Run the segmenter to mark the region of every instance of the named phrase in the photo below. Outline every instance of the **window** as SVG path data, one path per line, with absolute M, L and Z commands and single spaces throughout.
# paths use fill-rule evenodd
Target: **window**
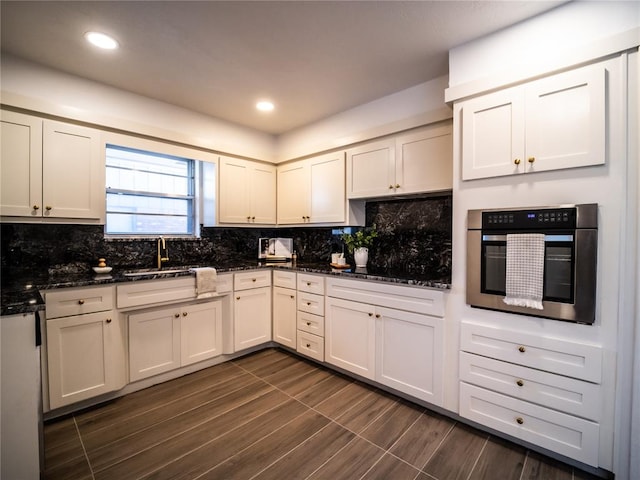
M 196 216 L 195 185 L 195 174 L 196 162 L 190 159 L 107 144 L 106 152 L 106 234 L 139 236 L 144 235 L 195 235 Z

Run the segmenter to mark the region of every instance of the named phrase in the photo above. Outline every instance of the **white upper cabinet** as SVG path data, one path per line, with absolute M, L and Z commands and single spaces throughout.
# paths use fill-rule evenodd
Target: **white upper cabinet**
M 345 170 L 344 163 L 344 152 L 340 151 L 286 164 L 278 168 L 278 224 L 329 223 L 346 222 Z
M 590 66 L 478 97 L 462 103 L 462 178 L 465 180 L 603 164 L 606 160 L 605 147 L 606 126 L 605 109 L 606 94 L 605 71 L 604 66 Z
M 99 131 L 84 127 L 46 120 L 10 112 L 2 111 L 2 183 L 1 212 L 3 216 L 21 216 L 39 218 L 100 219 L 104 217 L 105 200 L 104 159 L 101 150 Z
M 368 198 L 448 190 L 452 188 L 452 131 L 451 124 L 429 126 L 419 130 L 359 146 L 347 151 L 347 198 Z
M 276 224 L 276 167 L 271 165 L 228 157 L 220 157 L 219 200 L 219 223 L 265 224 Z

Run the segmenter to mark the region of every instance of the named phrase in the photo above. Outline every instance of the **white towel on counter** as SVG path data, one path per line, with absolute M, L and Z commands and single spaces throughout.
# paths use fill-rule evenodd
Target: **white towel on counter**
M 194 268 L 190 270 L 196 273 L 196 298 L 198 299 L 216 297 L 217 274 L 216 269 L 212 267 L 202 267 L 200 268 Z
M 503 300 L 505 304 L 543 310 L 544 266 L 545 234 L 507 234 L 506 270 L 506 296 Z

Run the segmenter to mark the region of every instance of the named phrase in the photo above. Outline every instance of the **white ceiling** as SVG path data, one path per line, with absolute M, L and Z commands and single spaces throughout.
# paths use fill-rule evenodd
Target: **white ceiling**
M 280 134 L 367 102 L 447 74 L 449 49 L 560 5 L 563 1 L 223 1 L 13 1 L 1 0 L 1 51 L 73 74 L 272 134 Z M 91 29 L 114 35 L 122 47 L 113 52 L 97 51 L 83 40 L 83 34 Z M 263 98 L 273 99 L 278 109 L 270 114 L 258 113 L 254 107 L 256 101 Z

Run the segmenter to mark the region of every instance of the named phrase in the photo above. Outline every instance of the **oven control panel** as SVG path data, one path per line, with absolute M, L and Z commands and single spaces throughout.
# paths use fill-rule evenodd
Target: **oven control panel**
M 540 229 L 574 229 L 576 225 L 576 208 L 558 208 L 556 209 L 522 210 L 492 211 L 482 213 L 482 230 L 517 230 Z

